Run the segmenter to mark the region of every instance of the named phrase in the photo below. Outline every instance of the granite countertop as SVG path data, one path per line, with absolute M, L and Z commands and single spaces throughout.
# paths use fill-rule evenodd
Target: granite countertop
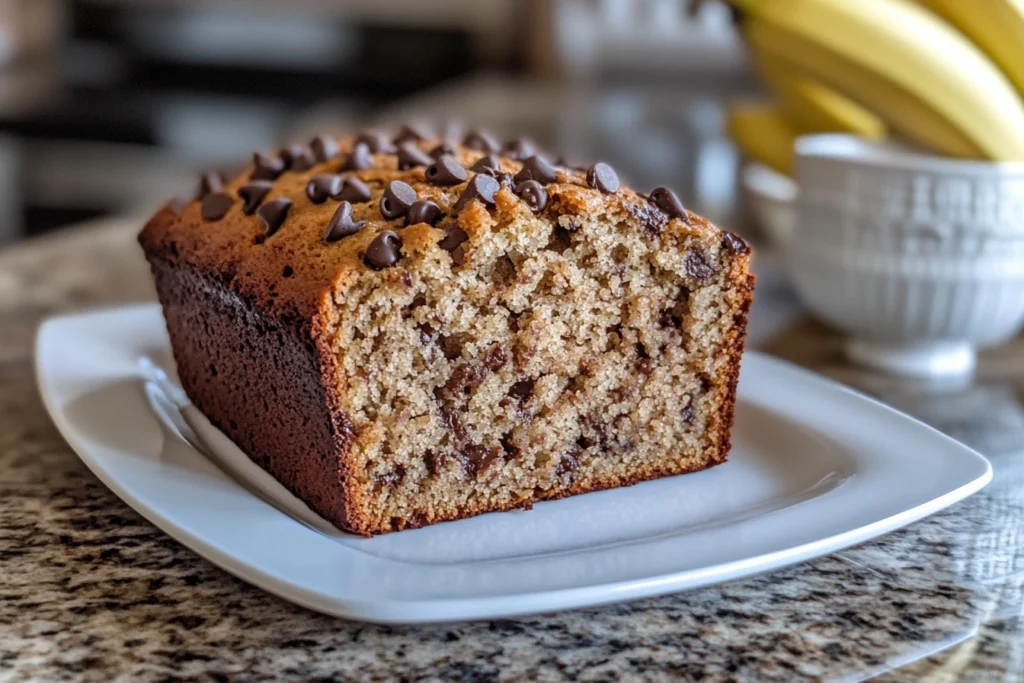
M 758 345 L 872 392 L 982 450 L 994 461 L 995 481 L 986 490 L 943 513 L 864 546 L 766 575 L 684 594 L 614 606 L 523 619 L 438 626 L 388 627 L 348 622 L 306 611 L 238 581 L 161 533 L 108 491 L 74 455 L 48 419 L 34 385 L 31 349 L 36 324 L 46 315 L 101 304 L 153 298 L 148 275 L 133 240 L 138 220 L 124 219 L 69 231 L 0 251 L 0 625 L 0 680 L 465 680 L 855 680 L 877 673 L 886 681 L 1021 680 L 1024 658 L 1024 416 L 1012 376 L 1021 369 L 1022 347 L 1016 343 L 985 356 L 977 384 L 949 387 L 906 384 L 857 372 L 839 362 L 835 337 L 801 315 L 763 328 Z M 766 321 L 790 296 L 777 279 L 764 272 L 755 315 Z

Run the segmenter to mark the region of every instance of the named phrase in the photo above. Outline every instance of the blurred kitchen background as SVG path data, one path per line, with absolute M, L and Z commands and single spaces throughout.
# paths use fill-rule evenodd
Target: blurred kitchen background
M 735 228 L 743 210 L 736 193 L 740 156 L 724 132 L 723 102 L 760 91 L 726 7 L 716 2 L 690 4 L 679 0 L 305 0 L 0 0 L 0 244 L 108 214 L 147 210 L 177 190 L 193 183 L 197 170 L 245 162 L 252 150 L 306 137 L 313 129 L 348 130 L 379 121 L 456 119 L 507 136 L 523 133 L 579 162 L 602 159 L 614 164 L 622 177 L 644 190 L 661 184 L 673 187 L 690 207 Z

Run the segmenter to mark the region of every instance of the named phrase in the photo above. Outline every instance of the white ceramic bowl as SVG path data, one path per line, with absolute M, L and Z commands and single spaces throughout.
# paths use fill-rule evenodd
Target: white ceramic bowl
M 964 373 L 974 369 L 976 347 L 996 344 L 1017 333 L 1024 321 L 1024 163 L 1003 164 L 954 160 L 930 156 L 889 143 L 872 143 L 841 134 L 802 137 L 796 142 L 798 195 L 796 225 L 785 250 L 790 273 L 804 302 L 818 316 L 852 336 L 847 348 L 855 359 L 899 374 L 930 375 Z
M 796 210 L 795 205 L 798 194 L 798 187 L 794 180 L 760 163 L 752 162 L 744 166 L 741 175 L 741 185 L 745 191 L 757 223 L 764 231 L 769 243 L 773 248 L 781 250 L 794 230 L 796 221 Z

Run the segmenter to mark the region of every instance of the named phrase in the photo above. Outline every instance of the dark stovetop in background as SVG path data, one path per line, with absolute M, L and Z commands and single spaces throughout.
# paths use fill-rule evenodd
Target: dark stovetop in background
M 390 102 L 470 71 L 477 62 L 471 35 L 458 27 L 432 26 L 414 29 L 369 23 L 348 15 L 331 3 L 313 3 L 304 9 L 283 5 L 107 2 L 79 0 L 64 5 L 63 36 L 52 56 L 19 62 L 0 77 L 0 124 L 0 243 L 86 218 L 155 202 L 200 167 L 234 161 L 280 137 L 297 113 L 323 100 L 333 101 L 339 124 L 363 119 Z

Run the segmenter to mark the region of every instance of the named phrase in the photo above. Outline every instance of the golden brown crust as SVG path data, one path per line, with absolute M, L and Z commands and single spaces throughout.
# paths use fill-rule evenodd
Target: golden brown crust
M 306 184 L 317 174 L 336 173 L 352 148 L 352 140 L 341 140 L 341 156 L 301 172 L 286 172 L 274 182 L 263 203 L 284 198 L 293 202 L 284 224 L 270 236 L 258 215 L 246 215 L 236 193 L 249 181 L 250 169 L 224 186 L 234 203 L 220 220 L 203 220 L 199 201 L 189 202 L 179 214 L 165 206 L 145 227 L 138 238 L 153 269 L 185 390 L 200 409 L 258 463 L 326 519 L 352 533 L 368 535 L 475 515 L 701 469 L 726 461 L 753 277 L 749 272 L 749 249 L 727 249 L 721 232 L 699 216 L 670 219 L 644 197 L 625 187 L 610 195 L 589 186 L 584 172 L 560 168 L 555 182 L 546 184 L 547 208 L 543 213 L 573 231 L 577 221 L 601 216 L 643 236 L 652 251 L 651 268 L 668 275 L 672 292 L 713 285 L 721 300 L 708 299 L 700 305 L 725 322 L 694 319 L 694 324 L 709 341 L 692 359 L 693 371 L 707 385 L 701 409 L 704 449 L 688 458 L 668 457 L 617 468 L 552 475 L 559 454 L 537 455 L 536 483 L 509 497 L 484 497 L 383 518 L 378 498 L 389 493 L 371 475 L 366 453 L 379 451 L 386 428 L 362 413 L 354 416 L 352 393 L 366 390 L 366 383 L 342 340 L 352 333 L 343 310 L 349 302 L 379 291 L 392 303 L 422 296 L 427 269 L 456 272 L 455 259 L 466 258 L 469 268 L 496 261 L 485 252 L 501 240 L 501 226 L 523 225 L 517 239 L 540 239 L 535 230 L 549 230 L 505 183 L 495 195 L 492 209 L 474 200 L 458 213 L 453 209 L 468 183 L 440 187 L 426 182 L 423 167 L 399 171 L 395 154 L 373 154 L 373 168 L 348 173 L 371 187 L 371 201 L 353 204 L 353 220 L 367 222 L 361 231 L 334 243 L 323 237 L 338 201 L 313 202 L 306 195 Z M 410 183 L 420 199 L 436 202 L 444 217 L 434 226 L 384 219 L 378 204 L 385 187 L 392 179 Z M 517 345 L 501 349 L 500 374 L 526 373 L 532 378 L 549 371 L 529 343 L 539 328 L 520 330 Z M 363 259 L 373 240 L 386 229 L 402 233 L 400 266 L 377 271 Z M 441 250 L 438 243 L 455 227 L 468 235 L 466 256 Z M 456 145 L 457 158 L 467 169 L 485 154 Z M 456 374 L 478 368 L 480 359 L 452 357 Z M 510 176 L 522 168 L 521 162 L 502 157 L 501 172 Z M 570 277 L 573 268 L 548 259 L 554 273 Z M 456 448 L 482 449 L 458 435 Z M 420 148 L 430 149 L 434 142 L 421 141 Z M 455 435 L 465 428 L 448 424 Z M 694 406 L 695 395 L 683 397 Z
M 369 271 L 360 256 L 372 238 L 384 230 L 402 226 L 402 220 L 384 220 L 378 206 L 385 184 L 396 179 L 412 185 L 420 199 L 435 201 L 447 217 L 466 184 L 442 188 L 425 182 L 423 166 L 400 171 L 394 154 L 373 154 L 374 169 L 341 172 L 339 168 L 352 147 L 352 139 L 340 140 L 341 156 L 298 173 L 285 172 L 277 179 L 263 202 L 286 197 L 294 202 L 285 227 L 267 239 L 259 216 L 243 214 L 241 200 L 237 199 L 222 219 L 205 222 L 200 215 L 200 202 L 193 200 L 177 216 L 168 204 L 142 230 L 139 239 L 144 251 L 174 263 L 186 263 L 231 282 L 232 289 L 262 308 L 284 317 L 298 316 L 310 324 L 324 295 L 344 288 Z M 721 233 L 714 226 L 694 214 L 691 221 L 669 220 L 638 194 L 624 185 L 615 195 L 605 195 L 587 185 L 584 172 L 559 167 L 556 182 L 548 187 L 551 205 L 569 214 L 590 212 L 611 201 L 665 237 L 698 234 L 710 243 Z M 371 201 L 353 205 L 354 220 L 367 219 L 366 228 L 351 238 L 328 244 L 321 239 L 338 202 L 312 203 L 306 196 L 306 185 L 316 174 L 335 173 L 357 177 L 371 187 Z M 471 234 L 486 230 L 494 220 L 481 208 L 442 222 L 432 233 L 435 240 L 443 237 L 443 228 L 455 223 Z M 250 182 L 251 167 L 224 185 L 224 191 L 236 197 L 238 189 Z M 459 161 L 468 168 L 486 154 L 456 145 Z M 517 197 L 506 187 L 496 197 L 500 207 L 519 203 Z M 502 172 L 516 174 L 522 163 L 502 157 Z M 419 146 L 429 150 L 437 141 L 423 141 Z M 287 279 L 281 276 L 287 267 L 292 269 Z
M 753 300 L 753 293 L 756 279 L 754 275 L 744 271 L 737 276 L 745 278 L 744 286 L 740 291 L 740 306 L 735 315 L 734 329 L 727 347 L 728 362 L 723 379 L 725 391 L 721 404 L 721 428 L 718 449 L 719 453 L 728 454 L 731 448 L 731 432 L 734 422 L 735 409 L 742 356 L 744 350 L 749 311 Z
M 343 528 L 350 527 L 348 506 L 336 479 L 338 454 L 346 452 L 352 436 L 351 425 L 342 413 L 330 411 L 329 392 L 320 377 L 320 357 L 306 331 L 267 314 L 233 292 L 219 279 L 188 265 L 171 263 L 159 257 L 149 257 L 183 388 L 196 406 L 258 464 L 326 519 Z

